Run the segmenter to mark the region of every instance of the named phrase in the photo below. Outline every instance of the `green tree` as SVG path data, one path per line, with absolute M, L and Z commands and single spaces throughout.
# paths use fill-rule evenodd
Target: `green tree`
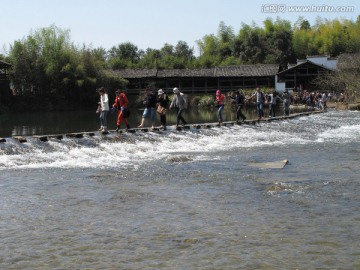
M 57 96 L 64 98 L 86 96 L 91 88 L 91 94 L 96 85 L 99 72 L 105 67 L 104 50 L 97 50 L 98 55 L 85 47 L 79 50 L 71 43 L 69 30 L 63 30 L 53 25 L 47 28 L 42 28 L 32 33 L 26 38 L 14 42 L 10 49 L 9 58 L 13 66 L 13 83 L 19 94 L 24 95 L 32 94 L 46 96 L 46 95 Z
M 310 30 L 311 28 L 311 26 L 308 20 L 307 20 L 303 17 L 301 15 L 295 23 L 293 29 L 294 27 L 294 30 L 300 29 L 303 30 Z
M 27 40 L 15 41 L 13 45 L 10 46 L 10 52 L 9 59 L 12 64 L 13 76 L 12 80 L 16 90 L 18 94 L 24 95 L 32 93 L 34 94 L 38 93 L 41 94 L 41 80 L 42 72 L 39 67 L 41 62 L 40 61 L 40 48 L 38 42 L 34 38 L 30 36 Z
M 298 58 L 302 58 L 302 59 L 306 58 L 306 55 L 317 54 L 317 50 L 313 49 L 312 42 L 314 38 L 314 34 L 312 30 L 310 29 L 306 29 L 300 28 L 295 30 L 293 33 L 292 44 L 294 51 Z
M 202 38 L 202 40 L 197 40 L 196 42 L 200 50 L 200 55 L 198 59 L 198 64 L 203 67 L 208 68 L 213 67 L 219 65 L 221 61 L 219 53 L 219 42 L 217 38 L 214 34 L 210 34 L 212 35 L 207 35 Z
M 282 66 L 286 66 L 288 62 L 292 61 L 294 58 L 292 47 L 292 30 L 290 22 L 279 18 L 278 17 L 274 23 L 272 19 L 267 19 L 264 21 L 265 29 L 264 28 L 266 55 L 263 63 L 279 64 Z
M 266 55 L 266 46 L 264 30 L 260 28 L 255 25 L 251 26 L 246 24 L 242 24 L 242 28 L 241 28 L 237 37 L 236 36 L 235 49 L 235 56 L 239 57 L 242 63 L 251 64 L 263 63 Z
M 226 26 L 224 22 L 222 20 L 219 25 L 218 32 L 218 43 L 219 49 L 218 47 L 219 52 L 218 52 L 222 61 L 227 60 L 225 59 L 229 57 L 231 58 L 233 56 L 234 52 L 235 35 L 234 32 L 233 27 L 229 26 Z
M 149 69 L 156 68 L 162 68 L 161 63 L 161 52 L 160 50 L 148 48 L 145 53 L 141 58 L 138 65 L 139 68 L 145 68 Z
M 353 53 L 360 52 L 360 17 L 359 15 L 356 22 L 353 22 L 349 20 L 345 20 L 344 23 L 344 27 L 346 28 L 348 41 L 347 40 L 346 48 L 346 52 Z
M 126 42 L 118 45 L 117 47 L 113 46 L 109 51 L 109 64 L 111 68 L 117 69 L 130 68 L 134 66 L 138 63 L 140 59 L 138 49 L 138 47 L 130 42 Z

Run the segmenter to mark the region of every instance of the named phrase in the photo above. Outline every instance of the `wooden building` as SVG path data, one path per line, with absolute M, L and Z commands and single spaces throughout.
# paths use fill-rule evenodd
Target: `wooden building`
M 271 64 L 264 64 L 262 65 L 244 65 L 223 67 L 219 67 L 204 69 L 173 69 L 169 70 L 149 69 L 135 69 L 111 70 L 112 75 L 121 77 L 128 80 L 129 84 L 127 85 L 128 93 L 138 93 L 148 86 L 158 89 L 170 90 L 175 87 L 179 88 L 182 92 L 193 93 L 212 93 L 218 89 L 226 91 L 250 88 L 253 89 L 257 87 L 275 88 L 275 76 L 279 70 L 279 65 Z
M 316 85 L 314 84 L 314 80 L 319 77 L 327 73 L 335 71 L 337 63 L 337 59 L 326 56 L 310 56 L 303 60 L 298 60 L 296 64 L 289 65 L 287 69 L 277 73 L 276 78 L 276 85 L 275 89 L 280 92 L 283 92 L 285 89 L 299 91 L 307 90 L 311 91 L 316 90 Z

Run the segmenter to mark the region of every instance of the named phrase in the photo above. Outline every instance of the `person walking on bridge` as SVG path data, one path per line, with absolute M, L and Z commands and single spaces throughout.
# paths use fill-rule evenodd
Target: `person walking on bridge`
M 218 110 L 218 121 L 220 126 L 223 121 L 222 114 L 222 112 L 223 108 L 224 110 L 225 102 L 225 95 L 218 89 L 216 92 L 216 99 Z
M 241 93 L 238 91 L 235 92 L 235 97 L 229 96 L 232 99 L 234 99 L 237 107 L 236 108 L 236 115 L 237 123 L 240 123 L 240 118 L 242 118 L 242 121 L 245 121 L 246 119 L 245 115 L 243 114 L 242 109 L 244 105 L 245 101 L 245 96 Z
M 183 111 L 186 109 L 187 109 L 187 103 L 186 98 L 185 98 L 183 93 L 180 92 L 178 88 L 173 88 L 174 96 L 170 105 L 170 109 L 175 108 L 177 109 L 177 114 L 176 127 L 178 127 L 180 123 L 180 120 L 183 124 L 184 125 L 188 124 L 182 116 Z
M 290 99 L 291 97 L 287 89 L 286 88 L 283 94 L 283 100 L 284 110 L 284 114 L 285 116 L 289 116 L 290 112 Z
M 258 120 L 260 120 L 263 116 L 264 118 L 264 109 L 265 97 L 263 93 L 260 89 L 261 88 L 256 88 L 256 92 L 248 99 L 251 99 L 256 96 L 256 102 L 257 110 Z
M 107 130 L 107 115 L 109 111 L 109 107 L 108 96 L 104 87 L 101 87 L 98 91 L 98 92 L 100 96 L 100 100 L 98 103 L 100 107 L 100 120 L 101 126 L 99 130 L 99 131 L 104 132 L 108 131 Z
M 161 126 L 165 131 L 166 129 L 166 112 L 168 107 L 169 99 L 167 94 L 161 89 L 159 89 L 158 92 L 158 103 L 157 112 L 159 113 L 160 117 Z
M 118 110 L 118 115 L 116 124 L 117 126 L 116 131 L 119 131 L 121 123 L 124 122 L 126 126 L 127 129 L 130 129 L 130 126 L 126 118 L 126 111 L 128 110 L 129 102 L 124 90 L 119 89 L 115 92 L 116 96 L 115 101 L 113 105 L 112 106 L 113 108 Z
M 145 120 L 149 117 L 152 125 L 152 129 L 156 128 L 155 127 L 156 115 L 156 110 L 157 98 L 153 92 L 150 88 L 145 89 L 146 95 L 144 102 L 145 106 L 145 109 L 143 113 L 141 122 L 138 128 L 140 128 L 144 127 Z
M 284 101 L 278 96 L 276 91 L 273 91 L 273 93 L 268 95 L 269 98 L 270 96 L 269 107 L 269 117 L 275 117 L 276 102 L 277 100 Z

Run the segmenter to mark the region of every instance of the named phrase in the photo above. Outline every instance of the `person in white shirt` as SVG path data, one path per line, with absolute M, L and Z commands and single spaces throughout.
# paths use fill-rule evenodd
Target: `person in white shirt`
M 99 131 L 104 132 L 108 131 L 107 130 L 107 115 L 109 111 L 109 104 L 108 95 L 104 87 L 101 87 L 98 91 L 98 92 L 100 96 L 100 101 L 97 103 L 99 104 L 101 109 L 100 116 L 100 122 L 101 126 L 99 130 Z
M 258 120 L 260 120 L 263 116 L 264 118 L 264 112 L 263 108 L 265 101 L 265 97 L 263 93 L 260 89 L 261 88 L 256 88 L 256 92 L 249 98 L 247 99 L 251 99 L 256 96 L 256 104 L 257 108 Z
M 269 117 L 275 117 L 275 113 L 276 103 L 277 100 L 284 101 L 278 96 L 276 91 L 273 91 L 273 93 L 266 96 L 270 97 L 269 106 Z

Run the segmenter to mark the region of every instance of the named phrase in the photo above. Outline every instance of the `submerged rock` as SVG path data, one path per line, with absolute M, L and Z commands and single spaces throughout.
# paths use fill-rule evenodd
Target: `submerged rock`
M 188 162 L 194 160 L 191 157 L 187 156 L 173 156 L 175 157 L 170 157 L 168 160 L 168 161 L 173 163 L 182 162 Z

